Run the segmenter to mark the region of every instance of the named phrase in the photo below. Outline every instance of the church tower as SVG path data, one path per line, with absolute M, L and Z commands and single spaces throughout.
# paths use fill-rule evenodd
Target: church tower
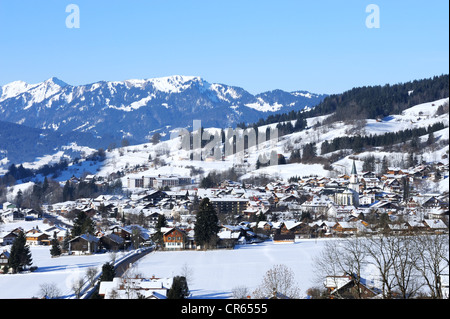
M 359 206 L 359 180 L 356 168 L 355 161 L 353 161 L 353 164 L 350 178 L 349 183 L 345 191 L 337 193 L 335 193 L 335 202 L 337 205 L 341 205 L 345 206 L 350 205 L 357 207 Z
M 352 172 L 351 170 L 350 181 L 348 188 L 352 189 L 353 190 L 357 193 L 359 194 L 360 188 L 359 181 L 356 168 L 355 162 L 353 159 Z

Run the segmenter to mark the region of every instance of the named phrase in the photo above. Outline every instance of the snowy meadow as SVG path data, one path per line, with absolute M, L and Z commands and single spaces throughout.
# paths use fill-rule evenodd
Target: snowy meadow
M 168 277 L 187 274 L 188 283 L 191 293 L 191 298 L 205 299 L 214 298 L 231 298 L 233 289 L 240 287 L 246 287 L 250 294 L 261 284 L 264 274 L 275 265 L 282 264 L 294 271 L 296 282 L 301 292 L 301 297 L 306 297 L 306 290 L 316 285 L 314 269 L 314 257 L 320 253 L 327 239 L 317 240 L 308 239 L 290 244 L 275 244 L 271 241 L 258 244 L 236 246 L 234 250 L 229 250 L 154 252 L 148 255 L 135 264 L 135 271 L 147 277 Z

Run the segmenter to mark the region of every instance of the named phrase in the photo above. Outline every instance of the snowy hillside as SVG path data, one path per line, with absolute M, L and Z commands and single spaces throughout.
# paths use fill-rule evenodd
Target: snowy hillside
M 119 147 L 105 152 L 106 156 L 104 162 L 88 161 L 82 159 L 71 165 L 55 179 L 62 182 L 74 176 L 80 177 L 88 175 L 94 175 L 106 178 L 111 174 L 117 172 L 123 172 L 122 185 L 126 185 L 127 178 L 146 176 L 169 175 L 189 176 L 197 182 L 211 171 L 223 172 L 232 168 L 238 170 L 243 180 L 258 176 L 267 176 L 284 180 L 294 176 L 336 176 L 347 172 L 353 159 L 356 159 L 357 168 L 361 172 L 364 159 L 368 156 L 374 156 L 379 162 L 385 156 L 389 158 L 391 166 L 404 166 L 406 153 L 402 151 L 388 151 L 380 148 L 355 154 L 349 150 L 344 152 L 344 156 L 335 161 L 326 170 L 321 163 L 292 163 L 285 165 L 278 165 L 256 169 L 256 163 L 260 155 L 269 154 L 269 151 L 276 150 L 277 154 L 282 154 L 289 160 L 293 150 L 300 149 L 308 143 L 316 143 L 318 154 L 330 159 L 333 153 L 320 154 L 320 145 L 325 141 L 329 141 L 335 138 L 359 134 L 374 135 L 421 127 L 427 127 L 432 124 L 441 122 L 448 126 L 448 114 L 436 115 L 436 111 L 438 107 L 449 100 L 448 98 L 415 106 L 406 110 L 400 115 L 388 116 L 382 120 L 368 119 L 363 124 L 338 122 L 326 125 L 321 125 L 327 116 L 307 119 L 308 128 L 302 131 L 280 137 L 278 142 L 274 144 L 269 141 L 248 149 L 244 154 L 233 154 L 225 157 L 221 160 L 215 160 L 205 157 L 203 161 L 189 159 L 190 152 L 182 148 L 180 137 L 160 142 L 155 145 L 148 143 L 124 147 Z M 448 164 L 448 146 L 449 132 L 448 127 L 434 133 L 435 147 L 423 150 L 419 156 L 425 161 L 439 161 Z M 40 159 L 34 163 L 24 163 L 25 167 L 34 168 L 50 161 L 57 161 L 61 153 L 56 153 Z M 94 150 L 87 148 L 80 149 L 86 155 L 91 154 Z M 221 132 L 215 128 L 205 128 L 210 132 Z M 421 136 L 421 140 L 425 141 L 429 136 Z M 355 125 L 359 125 L 359 129 L 355 132 Z

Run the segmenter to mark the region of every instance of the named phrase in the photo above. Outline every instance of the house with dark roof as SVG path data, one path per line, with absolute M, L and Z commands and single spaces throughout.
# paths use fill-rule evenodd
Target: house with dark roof
M 2 250 L 4 251 L 0 253 L 0 271 L 3 266 L 8 265 L 9 257 L 10 259 L 10 253 L 6 250 Z
M 69 241 L 69 253 L 80 254 L 90 254 L 94 253 L 98 251 L 100 247 L 100 239 L 97 237 L 93 235 L 89 234 L 83 234 L 81 235 L 76 237 Z

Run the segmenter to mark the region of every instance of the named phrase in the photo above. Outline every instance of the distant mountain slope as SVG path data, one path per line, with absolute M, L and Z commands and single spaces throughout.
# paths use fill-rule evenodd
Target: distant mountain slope
M 0 118 L 4 121 L 26 125 L 33 128 L 48 129 L 63 133 L 74 132 L 87 132 L 100 137 L 110 133 L 117 139 L 127 138 L 132 142 L 145 142 L 154 131 L 192 125 L 192 120 L 201 120 L 204 127 L 235 127 L 237 123 L 247 123 L 254 122 L 271 114 L 300 110 L 318 104 L 325 96 L 302 91 L 289 93 L 279 90 L 253 95 L 241 88 L 222 84 L 211 84 L 199 77 L 187 76 L 172 76 L 160 78 L 141 80 L 131 80 L 119 82 L 109 82 L 103 81 L 86 85 L 72 86 L 54 77 L 38 84 L 30 84 L 20 81 L 13 82 L 0 88 Z
M 33 161 L 38 157 L 48 154 L 54 154 L 63 146 L 70 144 L 75 141 L 81 145 L 89 145 L 94 148 L 98 148 L 107 145 L 113 141 L 112 137 L 107 135 L 100 139 L 93 137 L 90 133 L 76 132 L 70 132 L 64 133 L 41 129 L 26 127 L 28 126 L 0 121 L 0 160 L 6 156 L 10 164 L 13 163 L 21 163 L 29 161 Z

